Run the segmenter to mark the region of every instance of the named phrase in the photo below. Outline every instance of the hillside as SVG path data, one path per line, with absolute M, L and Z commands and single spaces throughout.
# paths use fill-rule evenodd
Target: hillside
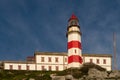
M 29 79 L 34 80 L 51 80 L 50 74 L 51 74 L 55 72 L 47 71 L 15 71 L 5 70 L 1 70 L 0 73 L 0 80 L 31 80 Z
M 0 80 L 60 80 L 62 80 L 57 78 L 57 79 L 54 78 L 57 76 L 62 77 L 60 76 L 64 77 L 68 75 L 71 75 L 73 78 L 78 79 L 84 80 L 91 79 L 98 79 L 96 78 L 103 80 L 108 80 L 113 79 L 120 78 L 120 71 L 105 71 L 107 70 L 93 63 L 85 63 L 80 69 L 70 68 L 72 69 L 67 69 L 63 71 L 27 71 L 19 70 L 21 71 L 15 70 L 2 70 L 1 68 L 0 73 Z M 50 78 L 51 74 L 53 74 L 52 77 L 51 76 Z M 53 78 L 55 79 L 52 79 Z

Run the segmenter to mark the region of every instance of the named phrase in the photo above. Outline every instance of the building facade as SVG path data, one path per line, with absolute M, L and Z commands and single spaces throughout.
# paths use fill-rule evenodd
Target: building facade
M 36 70 L 41 71 L 39 70 L 55 71 L 61 71 L 66 69 L 69 68 L 68 65 L 68 57 L 67 53 L 63 53 L 47 52 L 35 52 L 34 55 L 35 56 L 31 58 L 34 60 L 24 61 L 26 62 L 20 61 L 5 61 L 4 64 L 4 69 L 7 70 Z M 106 68 L 106 70 L 110 71 L 112 66 L 111 67 L 112 63 L 112 56 L 108 54 L 87 54 L 83 53 L 82 56 L 83 63 L 86 63 L 91 62 L 96 64 L 104 68 Z
M 85 63 L 89 62 L 94 63 L 104 68 L 106 68 L 106 70 L 110 71 L 112 67 L 112 56 L 109 54 L 86 54 L 84 53 L 82 54 L 81 36 L 80 28 L 79 23 L 79 22 L 78 18 L 74 15 L 72 15 L 68 21 L 67 33 L 66 36 L 68 40 L 67 45 L 68 43 L 67 50 L 68 48 L 68 52 L 60 53 L 56 52 L 58 53 L 52 52 L 36 52 L 35 51 L 34 56 L 31 56 L 27 57 L 26 61 L 4 61 L 4 69 L 7 70 L 35 70 L 39 71 L 39 70 L 56 71 L 60 71 L 64 70 L 68 68 L 79 68 L 81 67 L 83 63 Z

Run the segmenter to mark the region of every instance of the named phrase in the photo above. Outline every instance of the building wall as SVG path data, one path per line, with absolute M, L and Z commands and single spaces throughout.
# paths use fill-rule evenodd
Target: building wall
M 84 63 L 91 62 L 91 61 L 96 64 L 102 66 L 100 67 L 106 68 L 109 72 L 111 69 L 111 64 L 112 66 L 111 60 L 112 62 L 111 57 L 104 57 L 98 56 L 100 57 L 89 56 L 91 57 L 87 56 L 84 56 L 84 60 L 83 58 Z
M 36 55 L 36 63 L 39 64 L 39 63 L 44 64 L 63 64 L 63 56 L 50 55 Z M 48 60 L 51 58 L 51 61 Z
M 46 70 L 50 70 L 51 69 L 53 71 L 60 70 L 58 71 L 64 70 L 67 66 L 67 59 L 66 61 L 67 57 L 68 56 L 56 55 L 36 55 L 35 58 L 36 60 L 37 70 L 41 70 L 45 69 Z M 50 67 L 51 67 L 51 68 L 50 69 Z
M 63 65 L 58 65 L 48 64 L 50 65 L 44 64 L 37 64 L 37 69 L 35 69 L 39 71 L 39 70 L 52 71 L 60 71 L 64 70 L 63 67 L 64 69 Z M 51 66 L 51 70 L 50 68 Z
M 16 62 L 18 61 L 14 62 L 13 61 L 5 62 L 4 63 L 4 69 L 6 70 L 10 70 L 10 66 L 12 65 L 12 70 L 46 70 L 50 71 L 48 70 L 54 71 L 58 71 L 56 70 L 60 71 L 66 69 L 67 69 L 67 58 L 68 58 L 67 54 L 63 54 L 59 53 L 61 54 L 48 54 L 50 55 L 46 54 L 35 54 L 35 60 L 34 64 L 32 61 L 32 63 L 28 62 Z M 105 68 L 109 71 L 110 69 L 111 71 L 112 63 L 112 58 L 111 56 L 97 55 L 98 54 L 94 55 L 90 55 L 91 54 L 87 55 L 82 55 L 83 57 L 83 63 L 91 62 L 92 59 L 92 62 Z M 44 61 L 42 61 L 42 59 L 44 56 Z M 56 62 L 56 58 L 58 59 Z M 51 61 L 50 59 L 51 57 Z M 19 67 L 20 66 L 22 67 Z
M 26 70 L 26 64 L 24 63 L 4 63 L 4 69 L 9 70 Z M 21 66 L 21 68 L 18 67 Z M 10 68 L 10 66 L 11 66 L 11 67 Z
M 76 49 L 76 52 L 77 54 L 75 54 L 74 55 L 78 55 L 79 54 L 81 56 L 81 55 L 83 55 L 78 53 L 79 52 L 82 52 L 82 50 L 78 48 L 72 48 L 67 50 L 71 53 L 68 54 L 68 56 L 72 55 L 74 53 L 75 53 L 75 51 Z
M 27 71 L 27 66 L 29 66 L 29 70 L 36 70 L 36 64 L 32 64 L 28 63 L 30 64 L 26 64 L 26 69 Z
M 35 70 L 35 64 L 20 63 L 18 62 L 19 63 L 9 62 L 10 63 L 5 62 L 4 65 L 4 69 L 6 70 Z M 27 68 L 28 66 L 28 69 Z

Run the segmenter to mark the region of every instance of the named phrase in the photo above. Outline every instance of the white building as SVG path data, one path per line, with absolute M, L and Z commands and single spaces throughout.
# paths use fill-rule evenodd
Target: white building
M 44 70 L 57 71 L 61 71 L 65 69 L 67 69 L 68 59 L 67 53 L 61 53 L 45 52 L 35 52 L 34 55 L 34 57 L 30 58 L 34 60 L 29 60 L 24 62 L 18 61 L 5 61 L 4 64 L 4 69 L 7 70 Z M 111 70 L 112 60 L 112 56 L 108 54 L 82 54 L 83 62 L 84 63 L 88 62 L 92 62 L 103 67 L 104 69 L 105 67 L 108 71 Z
M 72 15 L 68 21 L 67 33 L 66 36 L 68 39 L 68 44 L 67 42 L 68 46 L 67 45 L 68 49 L 68 53 L 60 53 L 56 52 L 58 53 L 50 52 L 36 52 L 35 51 L 34 56 L 30 57 L 27 57 L 27 60 L 23 62 L 21 61 L 5 61 L 4 64 L 4 69 L 7 70 L 45 70 L 56 71 L 60 71 L 64 70 L 68 68 L 77 68 L 81 67 L 83 63 L 90 62 L 94 63 L 103 67 L 104 68 L 108 69 L 106 70 L 111 70 L 112 66 L 112 56 L 109 54 L 86 54 L 82 53 L 81 36 L 80 28 L 79 24 L 78 19 L 75 15 Z

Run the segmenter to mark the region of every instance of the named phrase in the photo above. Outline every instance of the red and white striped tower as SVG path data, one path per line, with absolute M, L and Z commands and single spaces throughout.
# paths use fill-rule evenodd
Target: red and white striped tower
M 67 45 L 68 49 L 68 68 L 80 68 L 80 67 L 82 63 L 82 53 L 81 38 L 81 34 L 80 30 L 79 21 L 77 17 L 73 14 L 68 21 L 67 33 L 68 43 L 68 47 Z

